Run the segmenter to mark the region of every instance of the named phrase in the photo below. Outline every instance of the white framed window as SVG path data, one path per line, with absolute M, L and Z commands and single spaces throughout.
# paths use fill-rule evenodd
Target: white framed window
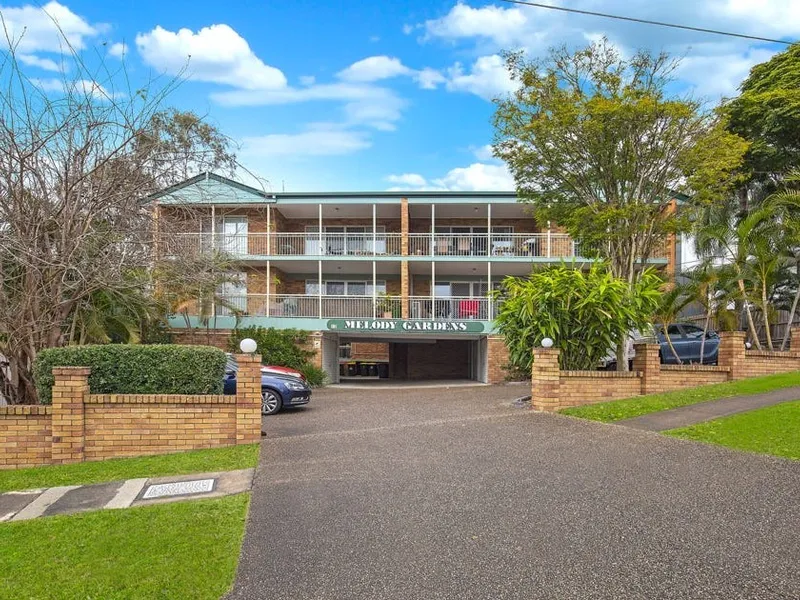
M 323 280 L 323 291 L 324 295 L 344 296 L 371 296 L 373 292 L 372 282 L 363 280 L 348 281 L 336 280 Z M 308 279 L 305 283 L 305 293 L 310 296 L 319 294 L 318 280 L 314 279 Z M 386 280 L 376 280 L 376 293 L 386 293 Z

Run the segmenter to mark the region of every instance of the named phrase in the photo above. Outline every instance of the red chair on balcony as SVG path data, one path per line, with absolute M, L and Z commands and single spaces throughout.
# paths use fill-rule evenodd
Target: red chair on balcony
M 466 319 L 475 319 L 479 317 L 479 300 L 461 300 L 459 303 L 459 318 Z

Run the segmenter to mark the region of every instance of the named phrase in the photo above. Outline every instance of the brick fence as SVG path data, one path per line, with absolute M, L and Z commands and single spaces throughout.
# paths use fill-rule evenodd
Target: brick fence
M 143 395 L 91 394 L 88 385 L 89 367 L 57 367 L 53 369 L 55 380 L 52 406 L 16 406 L 0 407 L 0 469 L 101 460 L 109 458 L 138 456 L 259 442 L 261 429 L 261 388 L 260 355 L 238 355 L 237 395 Z
M 636 344 L 633 372 L 575 371 L 560 371 L 559 366 L 559 349 L 534 348 L 531 386 L 532 392 L 532 409 L 544 411 L 554 411 L 564 408 L 717 383 L 784 372 L 800 371 L 800 327 L 791 330 L 791 352 L 752 351 L 745 348 L 745 332 L 724 332 L 720 334 L 718 365 L 661 365 L 658 344 Z

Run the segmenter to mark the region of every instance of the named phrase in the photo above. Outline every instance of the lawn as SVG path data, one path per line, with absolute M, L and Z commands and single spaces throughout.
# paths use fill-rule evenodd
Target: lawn
M 249 493 L 219 499 L 191 501 L 119 510 L 100 511 L 68 516 L 58 516 L 0 525 L 0 598 L 71 600 L 114 600 L 191 598 L 195 600 L 218 600 L 232 585 L 243 534 Z
M 94 483 L 126 479 L 243 469 L 256 466 L 260 444 L 251 444 L 220 448 L 199 450 L 179 453 L 91 462 L 0 471 L 0 492 L 35 488 Z
M 738 449 L 778 456 L 800 461 L 800 400 L 796 400 L 682 428 L 666 431 L 667 435 L 726 446 Z
M 782 388 L 800 385 L 800 371 L 774 375 L 663 393 L 564 409 L 560 413 L 588 419 L 605 422 L 611 422 L 688 405 L 734 396 L 756 394 Z

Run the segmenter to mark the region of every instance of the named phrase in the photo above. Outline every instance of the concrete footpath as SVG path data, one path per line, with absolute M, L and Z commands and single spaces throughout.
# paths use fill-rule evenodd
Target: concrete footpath
M 663 431 L 693 425 L 699 423 L 788 401 L 800 400 L 800 385 L 760 394 L 727 398 L 695 404 L 618 421 L 615 424 L 646 431 Z
M 152 478 L 143 478 L 87 485 L 62 486 L 49 488 L 7 492 L 0 495 L 0 522 L 26 520 L 45 516 L 58 515 L 105 509 L 116 509 L 171 502 L 219 497 L 249 491 L 252 485 L 254 468 L 234 471 L 206 473 Z

